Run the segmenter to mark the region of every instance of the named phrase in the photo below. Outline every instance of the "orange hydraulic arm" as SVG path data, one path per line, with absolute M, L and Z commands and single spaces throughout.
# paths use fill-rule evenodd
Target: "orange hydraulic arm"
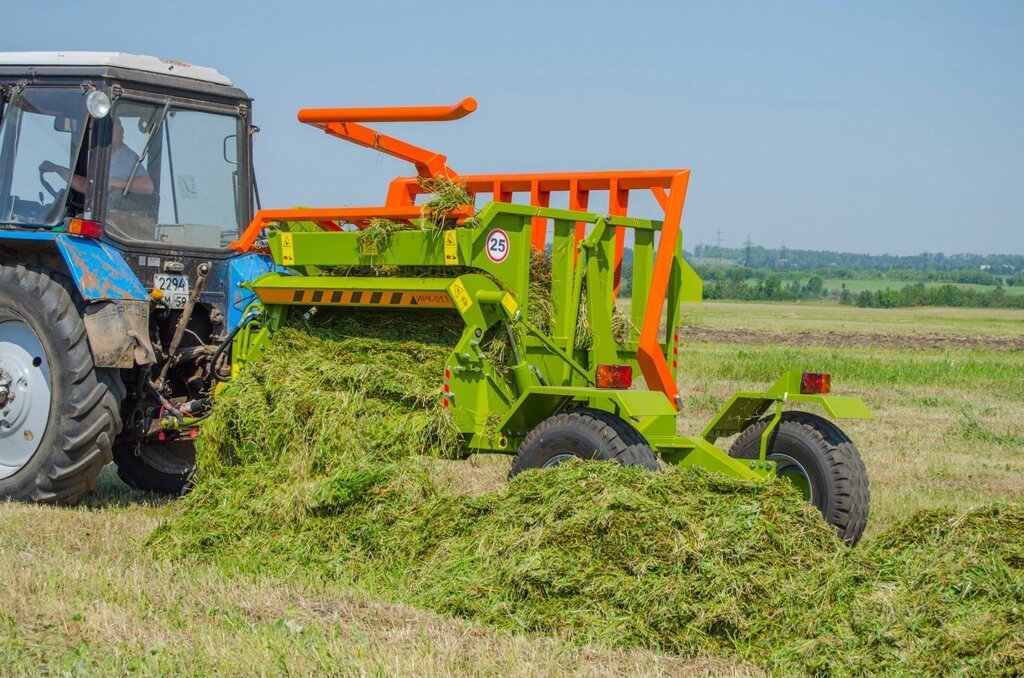
M 478 102 L 468 96 L 456 105 L 448 106 L 356 108 L 303 109 L 298 112 L 298 121 L 312 125 L 329 134 L 368 148 L 372 148 L 414 164 L 420 177 L 435 179 L 441 177 L 455 179 L 458 175 L 447 167 L 447 159 L 445 155 L 433 152 L 380 133 L 373 129 L 357 123 L 364 122 L 407 122 L 450 121 L 462 118 L 476 110 Z

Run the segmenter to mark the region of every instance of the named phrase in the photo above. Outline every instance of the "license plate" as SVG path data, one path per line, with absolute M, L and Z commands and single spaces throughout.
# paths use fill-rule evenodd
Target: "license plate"
M 189 282 L 186 276 L 175 274 L 155 274 L 153 286 L 155 290 L 161 290 L 164 294 L 164 301 L 170 309 L 181 309 L 185 306 L 189 296 Z

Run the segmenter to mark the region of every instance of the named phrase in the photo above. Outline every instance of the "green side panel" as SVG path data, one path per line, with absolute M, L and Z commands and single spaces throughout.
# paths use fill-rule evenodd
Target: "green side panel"
M 679 259 L 680 264 L 682 284 L 681 287 L 681 302 L 686 303 L 700 303 L 703 298 L 703 282 L 695 270 L 681 256 Z

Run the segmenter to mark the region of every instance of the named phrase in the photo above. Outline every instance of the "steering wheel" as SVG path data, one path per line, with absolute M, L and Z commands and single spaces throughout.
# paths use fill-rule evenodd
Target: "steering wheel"
M 39 175 L 39 179 L 42 186 L 51 196 L 54 200 L 44 218 L 46 223 L 51 223 L 57 219 L 64 208 L 64 197 L 67 191 L 67 188 L 59 190 L 53 188 L 51 184 L 45 179 L 44 172 L 40 170 Z
M 56 200 L 60 198 L 64 191 L 63 190 L 59 191 L 53 188 L 51 184 L 45 179 L 45 172 L 40 169 L 39 172 L 39 181 L 43 188 Z

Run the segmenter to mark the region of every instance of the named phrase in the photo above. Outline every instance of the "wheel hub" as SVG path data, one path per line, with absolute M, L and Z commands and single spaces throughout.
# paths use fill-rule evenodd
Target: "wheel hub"
M 0 315 L 0 479 L 11 476 L 27 464 L 39 447 L 48 423 L 51 391 L 49 368 L 42 345 L 32 329 L 22 318 Z
M 546 461 L 541 468 L 546 468 L 558 465 L 576 457 L 576 455 L 568 454 L 559 454 Z
M 789 480 L 797 489 L 808 503 L 814 504 L 815 498 L 809 472 L 794 458 L 786 454 L 777 453 L 768 455 L 767 459 L 776 462 L 777 476 Z
M 9 374 L 1 369 L 0 370 L 0 413 L 5 408 L 6 408 L 10 400 L 11 393 L 11 389 L 13 385 L 13 377 Z

